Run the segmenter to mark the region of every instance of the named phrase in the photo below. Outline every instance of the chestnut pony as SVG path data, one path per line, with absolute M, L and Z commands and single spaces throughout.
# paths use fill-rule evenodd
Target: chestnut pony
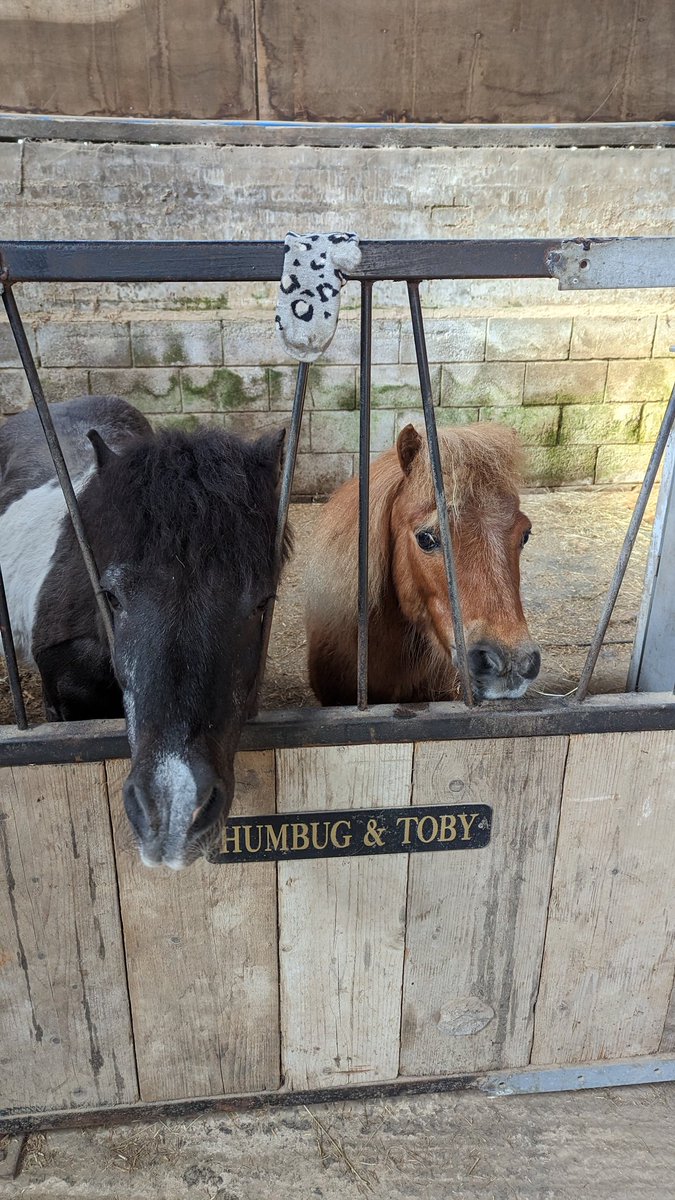
M 369 590 L 369 701 L 375 703 L 457 698 L 458 690 L 453 629 L 426 438 L 411 425 L 405 426 L 394 447 L 372 463 L 370 481 Z M 477 699 L 520 698 L 540 670 L 540 654 L 529 634 L 521 602 L 519 558 L 532 526 L 519 507 L 521 448 L 516 434 L 506 426 L 483 424 L 439 430 L 439 441 L 473 693 Z M 306 582 L 310 684 L 320 702 L 328 706 L 356 703 L 357 654 L 358 480 L 351 479 L 336 491 L 323 508 L 318 522 Z

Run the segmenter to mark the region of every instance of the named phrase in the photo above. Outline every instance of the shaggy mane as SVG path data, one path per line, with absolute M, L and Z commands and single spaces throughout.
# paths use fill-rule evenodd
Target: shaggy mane
M 216 428 L 188 434 L 180 431 L 163 431 L 135 441 L 108 462 L 87 490 L 86 501 L 93 506 L 92 518 L 98 523 L 101 540 L 124 550 L 127 561 L 161 569 L 176 560 L 185 569 L 185 579 L 197 578 L 212 564 L 226 564 L 230 578 L 244 585 L 256 578 L 270 576 L 277 514 L 274 460 L 274 436 L 250 443 Z M 286 535 L 285 556 L 290 550 L 290 535 Z

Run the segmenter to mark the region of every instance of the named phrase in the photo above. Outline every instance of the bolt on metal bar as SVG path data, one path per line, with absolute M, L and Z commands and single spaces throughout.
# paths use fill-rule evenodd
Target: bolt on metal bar
M 675 421 L 675 387 L 674 385 L 652 452 L 646 472 L 625 537 L 601 615 L 599 619 L 574 697 L 576 701 L 581 701 L 586 697 L 591 678 L 596 664 L 636 538 L 667 442 Z
M 360 369 L 359 469 L 358 583 L 358 619 L 357 704 L 359 709 L 364 710 L 368 707 L 369 562 L 369 505 L 370 449 L 371 372 L 372 352 L 372 281 L 364 281 L 361 286 Z
M 408 281 L 408 291 L 427 438 L 447 583 L 453 624 L 456 656 L 463 700 L 467 706 L 472 706 L 474 701 L 470 678 L 453 550 L 449 522 L 435 414 L 434 409 L 418 281 Z
M 82 521 L 76 496 L 55 427 L 42 388 L 11 286 L 4 282 L 2 292 L 3 302 L 43 430 L 74 530 L 94 593 L 99 613 L 112 657 L 114 652 L 114 640 L 112 619 L 107 599 L 101 588 L 97 568 Z
M 17 727 L 21 730 L 26 730 L 28 726 L 22 692 L 15 648 L 2 572 L 0 567 L 0 632 L 7 669 Z
M 307 386 L 309 362 L 301 362 L 298 367 L 288 440 L 282 470 L 275 536 L 273 576 L 276 590 L 280 578 L 292 485 L 296 462 Z M 260 688 L 264 679 L 276 599 L 276 595 L 272 595 L 266 604 L 262 624 L 260 661 L 255 685 L 254 706 L 256 706 Z

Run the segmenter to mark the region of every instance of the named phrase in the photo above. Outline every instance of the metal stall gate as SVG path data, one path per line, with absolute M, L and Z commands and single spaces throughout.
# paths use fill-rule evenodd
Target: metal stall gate
M 419 295 L 420 280 L 436 278 L 557 278 L 563 287 L 675 286 L 675 238 L 573 241 L 364 243 L 362 268 L 360 513 L 359 702 L 356 708 L 264 712 L 246 726 L 237 763 L 238 787 L 222 867 L 201 861 L 181 875 L 148 872 L 138 863 L 120 798 L 129 750 L 122 721 L 26 727 L 17 675 L 13 678 L 17 726 L 0 731 L 0 829 L 7 884 L 0 898 L 0 1072 L 5 1132 L 166 1113 L 376 1093 L 477 1087 L 500 1093 L 675 1078 L 674 700 L 671 692 L 585 698 L 627 560 L 675 415 L 674 389 L 575 698 L 473 705 L 464 646 L 457 646 L 464 702 L 367 706 L 367 548 L 372 287 L 379 278 L 407 280 L 450 597 L 459 612 Z M 10 243 L 0 246 L 3 298 L 76 528 L 80 516 L 14 297 L 14 286 L 26 281 L 275 280 L 282 274 L 282 243 Z M 300 365 L 279 503 L 278 546 L 285 526 L 309 369 Z M 81 521 L 77 532 L 104 615 L 108 616 Z M 0 617 L 9 668 L 14 664 L 6 606 Z M 254 854 L 249 838 L 265 829 L 270 854 Z M 264 637 L 270 636 L 271 604 L 264 617 Z M 321 824 L 323 843 L 315 845 L 313 826 Z

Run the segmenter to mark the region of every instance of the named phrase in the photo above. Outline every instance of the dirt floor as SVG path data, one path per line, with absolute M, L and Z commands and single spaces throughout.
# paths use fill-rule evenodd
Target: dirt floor
M 675 1083 L 541 1096 L 487 1098 L 474 1093 L 263 1111 L 239 1116 L 223 1115 L 191 1121 L 34 1136 L 29 1139 L 20 1175 L 14 1183 L 0 1182 L 0 1197 L 51 1200 L 59 1197 L 121 1200 L 356 1200 L 360 1197 L 388 1200 L 577 1200 L 674 1200 L 675 1190 Z
M 542 648 L 542 672 L 532 691 L 562 695 L 572 690 L 578 678 L 636 498 L 637 489 L 604 491 L 591 489 L 524 494 L 523 507 L 533 522 L 533 534 L 522 556 L 523 596 L 531 632 Z M 295 552 L 286 570 L 275 615 L 266 679 L 261 699 L 263 708 L 280 708 L 316 704 L 306 678 L 302 571 L 320 506 L 307 504 L 292 506 L 291 521 L 295 537 Z M 654 512 L 653 499 L 638 537 L 590 690 L 604 694 L 624 690 Z M 22 676 L 29 720 L 42 721 L 41 688 L 36 674 L 25 670 Z M 0 723 L 13 723 L 13 712 L 3 661 L 0 657 Z

